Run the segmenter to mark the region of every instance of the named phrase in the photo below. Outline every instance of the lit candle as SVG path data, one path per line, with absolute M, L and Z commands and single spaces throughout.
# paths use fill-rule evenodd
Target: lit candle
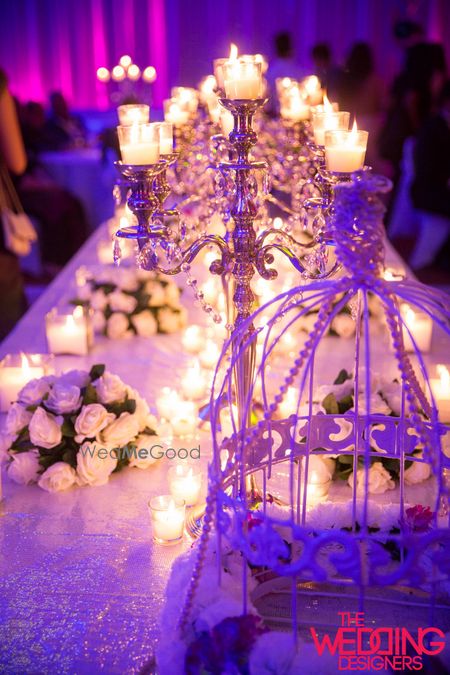
M 201 365 L 206 368 L 214 368 L 217 364 L 219 360 L 221 351 L 217 343 L 210 339 L 208 339 L 204 347 L 199 356 Z
M 229 60 L 223 64 L 224 80 L 224 86 L 226 98 L 234 100 L 244 100 L 257 99 L 262 96 L 262 80 L 261 63 L 236 58 Z
M 348 130 L 350 116 L 350 112 L 334 112 L 330 106 L 329 110 L 322 112 L 314 111 L 312 119 L 315 144 L 323 146 L 325 143 L 325 132 L 331 130 L 336 130 L 340 129 L 344 130 Z
M 177 101 L 173 99 L 169 99 L 164 101 L 164 115 L 165 121 L 170 123 L 176 126 L 181 126 L 186 125 L 189 121 L 189 110 L 183 108 L 181 104 Z
M 125 126 L 130 126 L 136 124 L 145 124 L 149 122 L 150 118 L 150 106 L 143 104 L 129 104 L 119 106 L 117 110 L 120 125 Z
M 415 351 L 412 340 L 408 332 L 409 329 L 418 349 L 423 353 L 429 352 L 431 347 L 432 331 L 433 324 L 432 320 L 426 313 L 414 310 L 406 303 L 400 306 L 401 316 L 405 325 L 403 327 L 403 335 L 404 345 L 407 352 L 411 352 Z
M 198 362 L 197 362 L 187 370 L 181 382 L 182 393 L 189 399 L 197 400 L 205 397 L 207 386 L 207 382 L 205 377 L 201 370 Z
M 182 539 L 183 535 L 185 518 L 185 510 L 186 506 L 184 500 L 175 499 L 170 495 L 163 495 L 150 500 L 149 504 L 153 533 L 153 538 L 155 542 L 161 545 L 170 545 L 179 543 Z
M 170 419 L 174 413 L 181 400 L 178 392 L 168 387 L 163 387 L 160 394 L 156 400 L 156 405 L 158 413 L 161 417 L 166 419 Z
M 205 332 L 203 328 L 197 325 L 191 325 L 186 328 L 183 334 L 182 341 L 183 347 L 190 353 L 197 353 L 201 351 L 204 347 L 206 342 Z
M 190 401 L 179 401 L 170 419 L 170 424 L 171 424 L 174 436 L 180 437 L 189 436 L 195 433 L 197 429 L 198 419 L 198 410 L 194 403 Z
M 359 170 L 364 166 L 364 162 L 367 145 L 368 136 L 368 132 L 358 130 L 355 122 L 352 131 L 339 130 L 325 132 L 325 151 L 326 167 L 328 171 L 341 172 L 347 173 Z
M 280 113 L 282 118 L 294 122 L 304 121 L 309 119 L 310 113 L 310 107 L 299 88 L 298 83 L 294 82 L 282 95 Z
M 184 87 L 173 87 L 171 91 L 171 95 L 173 99 L 177 100 L 182 106 L 187 108 L 192 115 L 195 115 L 198 107 L 198 92 L 194 88 Z
M 227 110 L 222 110 L 220 114 L 220 122 L 221 128 L 223 135 L 228 136 L 233 131 L 234 125 L 234 119 L 232 113 Z
M 130 126 L 117 126 L 122 160 L 125 164 L 138 165 L 156 164 L 159 159 L 160 152 L 158 124 L 154 123 L 148 124 L 134 124 Z
M 184 500 L 188 507 L 195 505 L 199 500 L 202 478 L 200 470 L 189 466 L 179 464 L 170 468 L 168 473 L 169 491 L 175 499 Z
M 439 378 L 430 378 L 430 385 L 436 405 L 438 409 L 440 420 L 445 423 L 450 423 L 450 374 L 448 369 L 444 364 L 439 364 L 435 367 Z
M 92 337 L 92 331 L 90 323 L 90 312 L 79 306 L 69 313 L 66 311 L 56 308 L 46 315 L 46 332 L 48 347 L 49 351 L 54 354 L 62 354 L 85 355 L 87 354 L 91 345 Z
M 388 281 L 395 281 L 400 280 L 405 278 L 405 272 L 403 269 L 399 268 L 398 269 L 392 268 L 385 268 L 383 272 L 383 278 Z
M 199 86 L 200 96 L 203 104 L 207 104 L 209 100 L 212 96 L 215 96 L 214 92 L 217 86 L 217 82 L 214 75 L 209 75 L 202 79 Z
M 238 54 L 238 49 L 235 44 L 231 43 L 230 46 L 230 53 L 229 57 L 225 58 L 218 58 L 213 61 L 214 75 L 216 80 L 217 86 L 219 90 L 224 90 L 224 72 L 223 68 L 224 64 L 228 61 L 236 61 Z
M 312 75 L 302 80 L 301 85 L 302 89 L 305 91 L 309 104 L 314 106 L 320 104 L 322 101 L 323 94 L 321 86 L 320 81 L 317 76 Z
M 163 122 L 159 124 L 159 134 L 160 154 L 162 155 L 171 154 L 173 151 L 173 125 L 169 122 Z
M 283 399 L 279 405 L 278 410 L 282 418 L 286 418 L 293 414 L 297 412 L 298 404 L 299 393 L 298 389 L 292 386 L 289 386 Z
M 17 401 L 18 394 L 23 387 L 31 380 L 40 378 L 49 373 L 51 369 L 51 357 L 49 356 L 36 354 L 32 355 L 21 354 L 8 354 L 0 363 L 0 412 L 7 412 L 11 403 Z
M 323 104 L 319 104 L 311 107 L 311 110 L 313 114 L 317 112 L 325 112 L 332 111 L 336 112 L 339 111 L 339 106 L 338 102 L 330 102 L 325 92 L 323 99 Z

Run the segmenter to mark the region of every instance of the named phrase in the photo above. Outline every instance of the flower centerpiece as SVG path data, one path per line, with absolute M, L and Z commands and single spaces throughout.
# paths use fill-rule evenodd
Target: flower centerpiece
M 128 465 L 143 469 L 156 462 L 150 450 L 158 441 L 156 434 L 156 419 L 150 412 L 146 401 L 133 389 L 125 384 L 118 376 L 105 371 L 105 365 L 94 365 L 90 371 L 73 370 L 58 376 L 48 376 L 32 380 L 19 392 L 18 401 L 12 404 L 7 415 L 3 443 L 8 455 L 8 475 L 14 481 L 22 484 L 37 483 L 41 488 L 50 492 L 65 490 L 75 485 L 102 485 L 108 482 L 110 475 Z
M 115 270 L 103 269 L 98 275 L 82 267 L 77 274 L 78 285 L 77 296 L 71 300 L 72 304 L 90 307 L 94 310 L 93 319 L 94 330 L 112 339 L 130 338 L 134 335 L 149 337 L 157 333 L 175 333 L 186 325 L 186 310 L 180 303 L 181 290 L 172 280 L 152 272 L 125 269 Z

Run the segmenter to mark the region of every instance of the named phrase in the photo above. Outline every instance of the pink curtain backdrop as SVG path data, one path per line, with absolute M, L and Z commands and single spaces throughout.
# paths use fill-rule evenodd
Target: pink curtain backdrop
M 378 72 L 389 81 L 398 70 L 402 55 L 392 36 L 392 25 L 395 19 L 408 17 L 422 24 L 429 39 L 450 45 L 450 0 L 283 0 L 279 2 L 272 0 L 10 0 L 0 2 L 0 65 L 8 74 L 12 91 L 23 101 L 32 99 L 46 101 L 50 90 L 61 90 L 74 108 L 108 108 L 110 104 L 108 87 L 96 80 L 96 71 L 99 66 L 113 67 L 123 53 L 128 53 L 141 68 L 153 64 L 158 74 L 152 94 L 155 105 L 160 106 L 173 84 L 196 85 L 202 76 L 210 72 L 212 58 L 227 55 L 230 41 L 236 42 L 242 52 L 262 52 L 271 57 L 273 37 L 279 30 L 290 30 L 295 41 L 298 64 L 308 66 L 310 48 L 316 42 L 329 42 L 337 61 L 342 60 L 351 44 L 357 40 L 366 40 L 374 47 Z

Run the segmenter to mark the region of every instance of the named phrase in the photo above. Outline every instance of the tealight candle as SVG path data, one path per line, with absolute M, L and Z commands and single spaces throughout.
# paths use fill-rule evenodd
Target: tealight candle
M 194 469 L 192 466 L 179 464 L 170 468 L 168 472 L 169 491 L 175 499 L 184 500 L 187 507 L 195 505 L 199 500 L 202 478 L 200 469 Z
M 170 419 L 170 424 L 171 424 L 174 436 L 180 437 L 189 436 L 195 433 L 197 429 L 198 419 L 198 411 L 194 403 L 190 401 L 179 401 Z
M 351 131 L 340 130 L 334 131 L 325 131 L 325 157 L 327 170 L 337 172 L 350 173 L 363 168 L 368 138 L 368 132 L 357 130 L 356 123 Z
M 401 316 L 404 322 L 403 331 L 403 335 L 404 345 L 407 352 L 411 352 L 415 351 L 411 337 L 408 331 L 409 330 L 420 352 L 425 353 L 430 351 L 431 345 L 433 323 L 431 318 L 426 313 L 412 309 L 407 303 L 403 303 L 400 308 Z
M 438 364 L 436 367 L 438 378 L 430 378 L 429 382 L 438 411 L 440 420 L 445 423 L 450 423 L 450 373 L 447 367 L 442 364 Z
M 119 106 L 117 109 L 120 125 L 125 126 L 130 126 L 136 124 L 145 124 L 149 122 L 150 118 L 150 107 L 145 104 L 128 104 Z
M 322 102 L 323 94 L 320 81 L 318 77 L 314 75 L 312 75 L 302 80 L 300 87 L 305 91 L 309 104 L 314 106 L 319 104 Z
M 134 124 L 130 126 L 117 126 L 122 160 L 125 164 L 138 165 L 156 164 L 159 160 L 160 153 L 159 134 L 158 124 L 154 123 L 148 124 Z
M 49 351 L 54 354 L 62 354 L 85 355 L 87 354 L 92 343 L 92 335 L 91 316 L 92 312 L 80 306 L 72 310 L 70 309 L 55 308 L 46 315 L 46 334 Z
M 22 354 L 8 354 L 0 363 L 0 412 L 7 412 L 11 403 L 17 401 L 18 395 L 21 389 L 30 381 L 34 379 L 38 379 L 53 372 L 53 360 L 51 355 L 31 354 Z
M 350 112 L 336 112 L 330 111 L 320 112 L 314 111 L 313 113 L 312 120 L 315 144 L 323 146 L 325 143 L 325 132 L 331 130 L 336 130 L 340 129 L 344 130 L 348 130 L 350 116 Z
M 172 417 L 175 411 L 181 400 L 181 399 L 177 391 L 174 390 L 169 387 L 163 387 L 160 395 L 156 400 L 156 406 L 159 414 L 162 418 L 169 419 Z
M 210 339 L 208 339 L 204 347 L 199 356 L 201 365 L 206 368 L 212 368 L 216 366 L 219 360 L 221 351 L 217 343 Z
M 177 127 L 185 125 L 189 122 L 189 110 L 184 108 L 180 102 L 174 99 L 168 99 L 164 101 L 164 115 L 165 121 L 170 123 Z
M 203 328 L 197 325 L 191 325 L 186 328 L 183 334 L 182 341 L 183 347 L 189 352 L 194 354 L 200 352 L 204 348 L 206 341 L 205 332 Z
M 309 105 L 302 95 L 300 90 L 297 84 L 295 84 L 282 96 L 280 112 L 282 118 L 294 122 L 305 121 L 309 119 L 310 113 L 310 107 Z
M 240 59 L 226 61 L 223 65 L 224 79 L 224 86 L 226 98 L 236 100 L 244 100 L 257 99 L 262 96 L 262 80 L 261 63 Z
M 162 495 L 162 496 L 152 498 L 149 503 L 149 507 L 153 532 L 153 538 L 155 542 L 161 545 L 171 545 L 179 543 L 183 537 L 185 518 L 185 510 L 186 506 L 184 500 L 176 498 L 170 495 Z
M 204 77 L 200 83 L 199 87 L 200 95 L 201 100 L 203 104 L 207 104 L 211 96 L 215 96 L 214 92 L 217 86 L 217 82 L 214 75 L 209 75 Z
M 173 125 L 169 122 L 163 122 L 159 124 L 159 134 L 160 154 L 162 155 L 171 154 L 173 151 Z
M 203 398 L 205 395 L 207 387 L 207 381 L 201 370 L 198 362 L 187 370 L 181 381 L 181 388 L 184 395 L 189 399 L 197 400 Z
M 188 87 L 173 87 L 171 91 L 171 97 L 187 107 L 187 108 L 192 115 L 195 115 L 198 107 L 198 93 L 196 89 Z

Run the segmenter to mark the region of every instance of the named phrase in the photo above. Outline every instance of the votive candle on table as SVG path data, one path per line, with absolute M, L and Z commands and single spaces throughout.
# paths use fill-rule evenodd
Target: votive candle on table
M 191 436 L 196 433 L 198 422 L 198 411 L 196 405 L 191 401 L 182 401 L 180 400 L 169 419 L 174 436 L 179 437 Z
M 429 379 L 430 385 L 441 422 L 448 423 L 450 422 L 450 373 L 447 366 L 443 364 L 437 364 L 436 369 L 438 377 Z
M 8 354 L 0 363 L 0 412 L 7 412 L 11 403 L 17 401 L 18 394 L 23 387 L 30 381 L 34 379 L 38 379 L 53 372 L 53 360 L 51 355 L 31 354 L 19 353 L 21 354 Z
M 325 145 L 325 132 L 332 130 L 348 130 L 350 117 L 350 113 L 342 111 L 338 112 L 330 111 L 321 112 L 313 111 L 312 120 L 315 144 L 323 146 Z
M 134 124 L 130 126 L 117 126 L 121 153 L 123 163 L 133 165 L 141 165 L 156 164 L 159 160 L 160 152 L 159 131 L 157 123 L 150 123 L 146 124 Z
M 184 395 L 189 399 L 197 400 L 202 398 L 205 396 L 207 388 L 207 382 L 198 362 L 195 363 L 195 364 L 189 367 L 181 381 L 181 388 Z
M 171 89 L 171 97 L 187 107 L 187 108 L 192 115 L 195 115 L 198 107 L 198 93 L 196 89 L 188 87 L 182 87 L 178 86 Z
M 163 101 L 164 105 L 164 117 L 165 121 L 170 123 L 177 127 L 185 125 L 189 122 L 189 110 L 184 107 L 180 102 L 175 99 L 167 99 Z
M 305 78 L 300 84 L 301 88 L 305 91 L 309 104 L 313 106 L 320 104 L 322 101 L 323 93 L 320 81 L 318 77 L 314 75 L 312 75 Z
M 172 495 L 163 495 L 150 499 L 149 506 L 154 541 L 161 545 L 173 545 L 182 541 L 184 529 L 186 504 L 183 499 L 174 498 Z
M 169 491 L 175 499 L 184 500 L 188 508 L 198 503 L 200 494 L 202 478 L 201 472 L 199 468 L 195 468 L 189 465 L 177 464 L 169 469 L 168 473 Z
M 182 343 L 184 348 L 190 353 L 195 354 L 199 352 L 204 348 L 206 341 L 205 332 L 204 328 L 198 325 L 191 325 L 186 328 L 183 334 L 182 339 Z
M 294 85 L 282 96 L 281 101 L 280 116 L 284 119 L 294 122 L 307 121 L 310 116 L 310 107 L 306 100 L 302 96 L 300 91 L 297 85 Z
M 165 155 L 173 153 L 173 127 L 172 123 L 168 122 L 159 123 L 159 133 L 160 155 Z
M 80 306 L 73 309 L 55 308 L 46 315 L 46 333 L 49 352 L 55 354 L 85 355 L 88 353 L 92 343 L 92 331 L 91 316 L 92 312 Z
M 126 104 L 118 107 L 117 109 L 120 125 L 125 126 L 131 126 L 135 124 L 145 124 L 149 122 L 150 118 L 150 107 L 145 104 Z
M 261 63 L 251 62 L 237 58 L 236 60 L 229 60 L 223 64 L 225 97 L 229 99 L 236 100 L 252 100 L 261 98 L 262 94 L 262 80 Z
M 431 318 L 424 312 L 414 309 L 405 303 L 400 306 L 400 312 L 404 323 L 403 330 L 403 339 L 405 348 L 407 352 L 411 352 L 415 351 L 411 336 L 413 337 L 416 345 L 420 352 L 425 353 L 430 351 L 431 346 L 433 322 Z
M 218 362 L 220 355 L 221 351 L 217 343 L 210 339 L 208 339 L 204 347 L 199 355 L 200 362 L 203 367 L 207 368 L 211 368 L 215 367 Z
M 326 169 L 333 172 L 350 173 L 363 168 L 364 163 L 368 137 L 368 132 L 357 129 L 355 124 L 351 131 L 339 130 L 325 132 L 325 153 Z
M 177 391 L 168 387 L 163 387 L 160 394 L 156 400 L 156 405 L 158 413 L 161 417 L 169 420 L 174 415 L 175 411 L 181 400 L 181 399 Z

